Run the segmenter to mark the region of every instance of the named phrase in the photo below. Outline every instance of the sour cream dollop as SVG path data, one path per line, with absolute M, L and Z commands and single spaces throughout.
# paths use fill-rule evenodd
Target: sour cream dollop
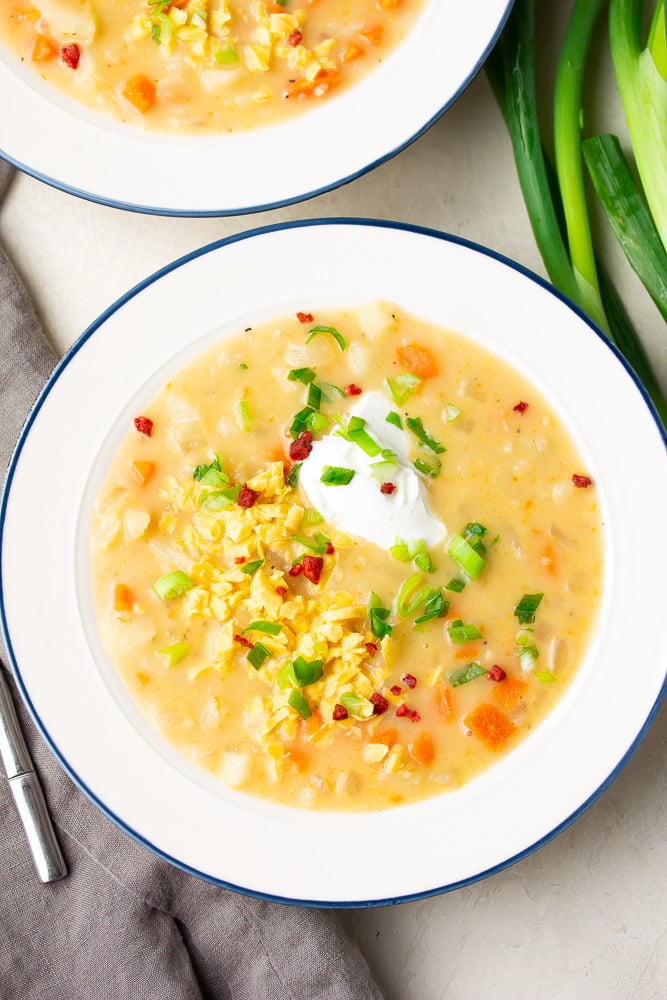
M 394 484 L 395 490 L 390 494 L 382 494 L 379 480 L 373 477 L 372 465 L 381 460 L 380 456 L 370 457 L 356 444 L 332 433 L 314 442 L 312 452 L 302 465 L 299 481 L 311 504 L 325 519 L 346 534 L 360 537 L 385 549 L 395 544 L 397 537 L 408 543 L 423 539 L 428 548 L 445 539 L 446 527 L 429 509 L 424 484 L 410 463 L 408 439 L 403 430 L 386 420 L 393 407 L 379 391 L 365 394 L 349 413 L 366 420 L 365 429 L 383 449 L 390 449 L 397 457 L 397 466 L 385 480 Z M 322 472 L 328 465 L 354 470 L 354 476 L 348 485 L 332 486 L 321 483 Z

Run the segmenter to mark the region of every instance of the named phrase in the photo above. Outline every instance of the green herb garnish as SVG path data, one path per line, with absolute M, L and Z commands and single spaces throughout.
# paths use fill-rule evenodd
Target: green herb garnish
M 535 621 L 535 614 L 543 598 L 543 593 L 537 594 L 524 594 L 520 601 L 516 606 L 513 613 L 517 617 L 520 624 L 533 624 Z
M 241 566 L 241 572 L 247 575 L 252 575 L 264 564 L 265 560 L 262 558 L 247 563 Z
M 198 505 L 210 511 L 215 512 L 219 511 L 231 505 L 237 500 L 240 493 L 241 487 L 238 485 L 225 489 L 200 494 L 198 501 Z
M 298 462 L 291 467 L 289 471 L 285 480 L 287 485 L 291 487 L 295 487 L 298 483 L 299 479 L 299 473 L 303 463 L 302 462 Z
M 153 584 L 153 588 L 157 595 L 163 600 L 170 600 L 181 596 L 195 586 L 193 580 L 184 572 L 180 570 L 176 570 L 165 575 L 160 578 Z
M 293 369 L 289 371 L 287 378 L 291 381 L 298 381 L 305 385 L 307 385 L 314 381 L 316 377 L 316 372 L 311 368 L 305 367 L 303 368 Z
M 316 335 L 324 333 L 331 335 L 336 340 L 342 352 L 345 350 L 347 345 L 345 340 L 338 330 L 333 327 L 319 325 L 312 328 L 309 332 L 306 339 L 306 344 L 308 344 Z
M 223 472 L 221 462 L 220 456 L 216 454 L 214 459 L 209 465 L 201 464 L 196 466 L 193 473 L 193 478 L 204 485 L 213 486 L 223 486 L 229 483 L 229 477 Z
M 265 621 L 256 621 L 244 628 L 241 634 L 244 635 L 248 632 L 252 631 L 256 631 L 275 636 L 279 634 L 282 630 L 282 625 Z
M 455 533 L 450 540 L 447 550 L 448 554 L 459 564 L 468 577 L 472 580 L 477 578 L 484 568 L 486 564 L 485 560 L 465 538 L 460 533 Z
M 323 673 L 323 661 L 319 659 L 307 662 L 303 656 L 299 656 L 292 662 L 291 667 L 293 676 L 298 687 L 304 687 L 314 683 L 322 677 Z
M 288 704 L 297 711 L 300 716 L 305 720 L 309 718 L 312 714 L 312 711 L 307 701 L 301 692 L 297 688 L 293 688 L 288 699 Z
M 386 636 L 391 636 L 394 627 L 387 623 L 390 613 L 390 609 L 383 607 L 380 599 L 375 592 L 371 592 L 369 600 L 369 616 L 372 635 L 381 640 Z
M 418 458 L 414 460 L 413 464 L 416 469 L 423 474 L 433 479 L 437 478 L 441 470 L 441 462 L 437 459 L 434 465 L 431 465 L 421 458 Z
M 466 585 L 464 581 L 458 578 L 453 578 L 445 585 L 445 589 L 446 589 L 452 592 L 459 593 L 464 590 Z
M 474 624 L 464 624 L 462 620 L 458 619 L 451 624 L 447 629 L 449 637 L 454 644 L 462 644 L 482 637 L 480 632 Z
M 187 655 L 190 648 L 189 643 L 182 641 L 161 649 L 157 651 L 159 655 L 168 657 L 168 667 L 173 667 L 184 659 Z
M 337 486 L 348 485 L 352 480 L 355 474 L 355 470 L 341 467 L 329 466 L 325 466 L 321 475 L 320 480 L 323 484 L 331 486 Z
M 256 642 L 248 652 L 246 657 L 255 670 L 259 670 L 263 664 L 271 655 L 270 651 L 260 642 Z
M 440 442 L 433 438 L 423 425 L 421 418 L 406 417 L 406 424 L 408 428 L 417 438 L 422 444 L 436 455 L 444 453 L 446 449 Z
M 347 711 L 350 717 L 360 719 L 367 719 L 373 716 L 373 706 L 370 701 L 352 692 L 344 692 L 341 697 L 341 702 Z
M 414 620 L 415 629 L 430 621 L 440 617 L 444 617 L 448 612 L 450 607 L 450 602 L 446 600 L 440 588 L 430 591 L 424 604 L 424 613 Z
M 390 411 L 386 418 L 386 422 L 391 424 L 395 426 L 400 429 L 403 429 L 403 423 L 401 417 L 398 412 L 394 411 Z
M 385 382 L 394 403 L 398 406 L 402 406 L 421 384 L 421 379 L 412 373 L 408 372 L 404 372 L 394 377 L 386 378 Z
M 471 662 L 460 670 L 451 673 L 447 676 L 453 688 L 469 682 L 486 675 L 489 672 L 477 662 Z

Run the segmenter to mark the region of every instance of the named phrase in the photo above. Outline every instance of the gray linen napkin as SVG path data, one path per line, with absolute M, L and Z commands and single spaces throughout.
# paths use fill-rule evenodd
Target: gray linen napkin
M 42 741 L 13 689 L 24 732 L 39 773 L 70 874 L 64 881 L 43 886 L 35 875 L 25 839 L 4 775 L 0 773 L 0 996 L 5 1000 L 102 1000 L 275 1000 L 380 1000 L 381 996 L 358 949 L 345 937 L 333 913 L 269 903 L 219 889 L 164 862 L 123 833 L 75 787 Z M 28 297 L 4 252 L 0 249 L 0 477 L 4 475 L 9 455 L 28 411 L 57 359 L 43 336 Z M 9 180 L 10 169 L 0 160 L 0 198 Z

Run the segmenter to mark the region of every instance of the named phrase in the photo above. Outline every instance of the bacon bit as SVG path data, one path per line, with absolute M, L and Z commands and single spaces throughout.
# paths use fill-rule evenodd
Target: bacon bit
M 580 488 L 586 488 L 592 485 L 592 480 L 589 476 L 583 475 L 574 474 L 572 477 L 572 481 L 575 487 Z
M 296 47 L 302 41 L 303 35 L 300 30 L 296 29 L 285 39 L 287 45 L 292 47 Z M 297 313 L 297 316 L 300 318 L 302 314 Z M 312 316 L 311 318 L 308 322 L 312 321 Z M 306 322 L 306 320 L 301 320 L 302 322 Z
M 300 323 L 304 324 L 313 322 L 314 318 L 312 313 L 301 312 L 297 312 L 296 315 Z
M 335 721 L 341 721 L 348 718 L 348 713 L 345 707 L 341 704 L 336 704 L 333 709 L 332 718 Z
M 312 441 L 312 433 L 309 431 L 304 431 L 299 434 L 298 438 L 291 443 L 289 449 L 289 457 L 294 461 L 303 461 L 310 455 L 313 446 Z
M 325 551 L 327 555 L 333 555 L 335 552 L 335 547 L 334 547 L 332 542 L 328 541 L 326 545 L 326 547 Z
M 369 700 L 373 705 L 373 714 L 378 715 L 382 714 L 388 710 L 388 701 L 384 696 L 377 692 L 376 692 L 371 695 Z
M 284 598 L 287 595 L 288 591 L 286 587 L 282 586 L 278 586 L 276 589 L 276 592 L 279 596 Z
M 254 505 L 260 493 L 251 489 L 245 484 L 243 484 L 238 496 L 236 503 L 242 508 L 249 508 Z
M 410 714 L 410 711 L 406 705 L 403 703 L 398 706 L 395 713 L 396 717 L 402 717 Z
M 138 432 L 150 437 L 152 434 L 153 427 L 154 425 L 152 420 L 144 416 L 139 416 L 134 419 L 134 424 Z
M 323 567 L 324 561 L 321 557 L 317 556 L 305 555 L 303 558 L 303 571 L 306 578 L 312 583 L 316 585 L 319 583 Z
M 234 562 L 239 565 L 245 563 L 246 561 L 246 557 L 240 556 L 236 557 L 235 556 Z
M 371 642 L 365 643 L 365 647 L 370 657 L 374 657 L 376 655 L 378 648 L 378 644 Z
M 253 643 L 245 637 L 237 633 L 234 637 L 234 641 L 245 647 L 250 649 L 253 647 Z
M 380 492 L 385 495 L 392 495 L 396 488 L 396 485 L 390 482 L 386 482 L 380 485 Z
M 402 690 L 401 686 L 397 685 L 393 685 L 390 689 L 391 692 L 394 696 L 398 696 L 402 691 Z
M 78 44 L 73 43 L 63 46 L 60 51 L 60 54 L 62 62 L 71 69 L 76 70 L 79 64 L 81 53 Z
M 528 408 L 529 404 L 523 401 L 521 401 L 513 407 L 513 411 L 517 412 L 522 415 Z
M 292 577 L 298 577 L 303 571 L 303 567 L 302 563 L 298 562 L 291 566 L 288 571 L 288 575 Z
M 410 712 L 410 721 L 414 723 L 421 721 L 421 717 L 419 713 L 415 710 L 414 710 Z
M 352 383 L 344 387 L 344 391 L 346 396 L 350 397 L 357 396 L 361 395 L 363 391 L 362 388 L 353 383 Z
M 403 682 L 411 689 L 415 687 L 417 683 L 417 679 L 413 675 L 409 674 L 405 674 L 402 678 Z
M 487 676 L 489 680 L 499 682 L 504 680 L 507 676 L 505 670 L 496 664 L 489 669 Z

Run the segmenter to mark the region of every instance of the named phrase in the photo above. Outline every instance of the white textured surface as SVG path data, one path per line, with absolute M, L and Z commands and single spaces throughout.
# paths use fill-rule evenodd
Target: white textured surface
M 651 1000 L 667 996 L 667 904 L 665 888 L 667 865 L 667 714 L 663 706 L 641 747 L 618 779 L 582 818 L 539 852 L 483 882 L 430 900 L 345 915 L 346 925 L 356 934 L 389 1000 L 477 1000 Z M 114 298 L 161 265 L 202 244 L 243 229 L 282 220 L 318 216 L 357 215 L 400 220 L 443 229 L 483 243 L 543 274 L 518 190 L 506 134 L 484 78 L 479 78 L 446 117 L 415 145 L 367 177 L 309 203 L 265 215 L 224 220 L 180 220 L 143 217 L 77 201 L 23 176 L 16 179 L 0 215 L 0 237 L 22 272 L 53 341 L 63 351 Z M 610 264 L 662 381 L 667 387 L 667 339 L 663 321 L 611 246 Z M 600 68 L 595 114 L 604 130 L 621 128 L 606 56 L 596 53 Z M 556 39 L 566 6 L 542 1 L 539 5 L 541 39 Z M 408 865 L 419 844 L 396 843 L 396 866 Z M 637 668 L 628 649 L 628 684 Z M 591 740 L 595 740 L 595 720 L 591 720 Z M 359 864 L 374 864 L 371 856 Z

